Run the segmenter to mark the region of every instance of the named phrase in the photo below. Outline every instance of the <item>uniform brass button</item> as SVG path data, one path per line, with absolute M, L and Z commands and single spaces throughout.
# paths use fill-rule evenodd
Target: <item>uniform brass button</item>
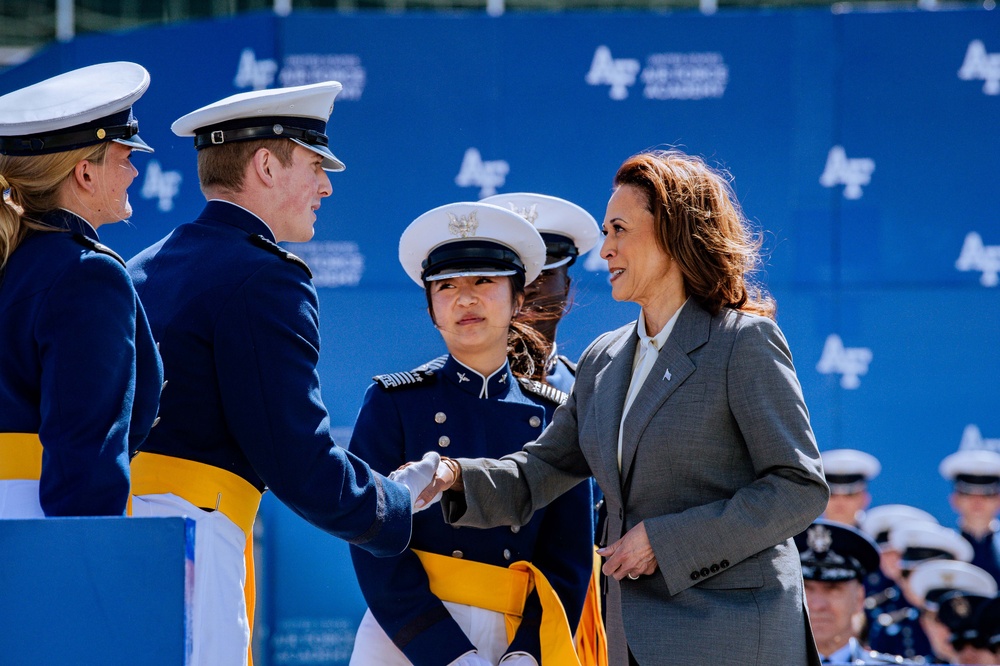
M 509 561 L 511 558 L 511 551 L 508 549 L 504 549 L 503 554 L 504 559 Z
M 719 564 L 719 565 L 722 569 L 727 568 L 730 564 L 727 560 L 723 559 Z
M 520 527 L 515 525 L 510 528 L 512 532 L 513 533 L 517 534 L 519 532 L 520 528 Z
M 709 569 L 706 567 L 700 570 L 701 577 L 702 576 L 708 576 L 710 573 Z
M 541 419 L 537 416 L 532 416 L 529 420 L 529 426 L 538 428 L 541 424 Z
M 156 427 L 160 421 L 161 420 L 160 417 L 156 417 L 152 423 L 150 428 L 155 427 Z
M 441 436 L 439 439 L 438 443 L 440 447 L 448 447 L 450 444 L 450 438 L 447 436 Z
M 458 558 L 463 558 L 464 554 L 461 550 L 454 550 L 452 554 L 453 557 Z
M 446 414 L 443 412 L 437 412 L 434 417 L 435 423 L 441 424 L 445 422 L 447 418 Z
M 701 577 L 698 571 L 693 571 L 690 575 L 691 579 L 693 580 L 697 580 Z

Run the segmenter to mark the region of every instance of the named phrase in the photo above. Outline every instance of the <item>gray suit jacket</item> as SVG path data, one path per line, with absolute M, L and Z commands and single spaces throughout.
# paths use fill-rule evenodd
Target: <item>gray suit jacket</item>
M 641 665 L 788 665 L 818 663 L 806 616 L 798 554 L 791 537 L 805 529 L 826 507 L 828 492 L 807 411 L 785 339 L 772 320 L 727 309 L 714 317 L 691 301 L 684 309 L 625 420 L 621 475 L 616 460 L 618 433 L 637 340 L 635 322 L 600 337 L 581 355 L 573 393 L 538 440 L 502 460 L 461 460 L 466 493 L 447 493 L 443 507 L 448 520 L 463 525 L 525 524 L 533 512 L 592 474 L 604 492 L 608 511 L 606 539 L 610 544 L 643 520 L 660 569 L 637 580 L 607 581 L 607 621 L 611 665 L 628 666 L 628 647 Z

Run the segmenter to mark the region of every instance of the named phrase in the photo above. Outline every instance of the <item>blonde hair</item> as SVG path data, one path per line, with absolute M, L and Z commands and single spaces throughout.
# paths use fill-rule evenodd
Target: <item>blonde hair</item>
M 78 149 L 42 155 L 22 156 L 0 155 L 0 173 L 10 188 L 0 203 L 0 269 L 4 268 L 10 257 L 30 230 L 49 231 L 53 230 L 39 221 L 43 214 L 57 208 L 60 187 L 73 172 L 77 164 L 84 160 L 100 165 L 104 162 L 110 142 L 103 143 Z
M 773 318 L 776 310 L 775 300 L 749 278 L 760 263 L 761 238 L 752 232 L 731 189 L 726 174 L 712 169 L 701 159 L 676 150 L 657 150 L 637 154 L 627 159 L 619 168 L 614 180 L 614 187 L 633 186 L 645 194 L 648 211 L 654 216 L 658 244 L 681 268 L 687 293 L 714 316 L 724 308 L 749 312 Z

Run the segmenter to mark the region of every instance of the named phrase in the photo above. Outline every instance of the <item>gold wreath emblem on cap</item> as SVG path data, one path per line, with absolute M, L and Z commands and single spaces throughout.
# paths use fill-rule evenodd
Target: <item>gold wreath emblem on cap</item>
M 447 213 L 450 220 L 448 227 L 450 233 L 455 236 L 465 238 L 471 236 L 475 236 L 479 225 L 476 215 L 476 211 L 472 211 L 466 216 L 457 217 L 451 213 Z
M 956 597 L 952 603 L 953 610 L 959 617 L 963 618 L 968 617 L 971 611 L 971 606 L 968 600 L 964 597 Z

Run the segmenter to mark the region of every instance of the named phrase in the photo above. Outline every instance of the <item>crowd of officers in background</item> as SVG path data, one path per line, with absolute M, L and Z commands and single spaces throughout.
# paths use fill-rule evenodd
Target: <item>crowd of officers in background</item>
M 1000 600 L 997 596 L 1000 573 L 1000 521 L 1000 453 L 988 450 L 962 450 L 948 456 L 940 464 L 939 473 L 954 484 L 949 500 L 958 517 L 958 530 L 942 526 L 932 515 L 916 507 L 897 504 L 869 507 L 868 483 L 882 471 L 878 459 L 854 449 L 835 449 L 821 454 L 831 495 L 826 514 L 795 539 L 800 553 L 812 631 L 824 663 L 1000 664 Z

